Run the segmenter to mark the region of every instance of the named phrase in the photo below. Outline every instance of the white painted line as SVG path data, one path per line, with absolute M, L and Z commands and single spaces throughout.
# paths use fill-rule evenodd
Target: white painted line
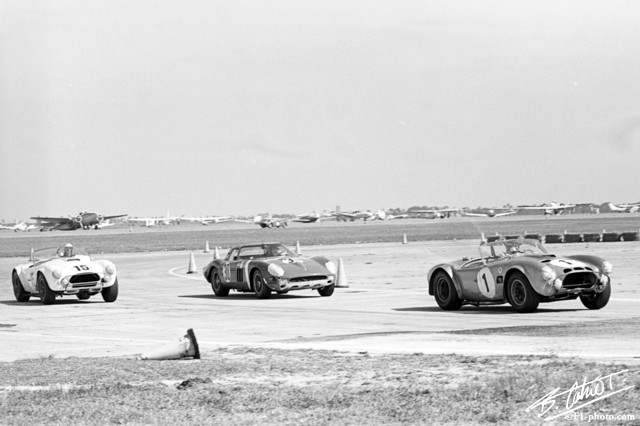
M 203 279 L 202 274 L 201 276 L 198 272 L 196 276 L 192 276 L 175 272 L 176 270 L 183 269 L 187 269 L 184 267 L 176 267 L 169 270 L 168 273 L 174 276 L 182 278 L 187 278 L 200 281 Z

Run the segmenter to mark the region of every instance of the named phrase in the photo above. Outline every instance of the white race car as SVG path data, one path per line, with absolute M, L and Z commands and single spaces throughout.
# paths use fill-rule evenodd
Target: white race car
M 39 297 L 43 304 L 52 304 L 57 296 L 74 295 L 81 300 L 85 300 L 96 294 L 101 293 L 105 302 L 114 302 L 118 295 L 118 282 L 115 265 L 107 260 L 93 260 L 84 249 L 78 249 L 68 244 L 58 248 L 49 248 L 33 251 L 29 262 L 16 266 L 12 272 L 12 281 L 15 298 L 20 302 L 28 302 L 31 296 Z

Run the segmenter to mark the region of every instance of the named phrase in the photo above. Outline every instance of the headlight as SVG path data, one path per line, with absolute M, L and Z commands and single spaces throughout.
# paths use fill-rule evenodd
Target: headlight
M 105 269 L 106 273 L 110 275 L 114 275 L 115 273 L 115 267 L 112 265 L 107 265 Z
M 66 276 L 61 282 L 63 286 L 65 286 L 69 285 L 70 281 L 68 277 L 67 279 Z
M 62 276 L 62 274 L 60 270 L 56 269 L 54 271 L 53 269 L 52 276 L 56 279 L 60 279 Z
M 544 266 L 541 270 L 541 275 L 544 281 L 548 283 L 554 280 L 557 276 L 555 272 L 552 268 L 548 266 Z
M 604 261 L 601 267 L 603 273 L 608 275 L 612 273 L 613 269 L 613 267 L 611 263 L 607 261 Z
M 332 274 L 336 274 L 337 272 L 337 268 L 335 264 L 333 262 L 329 261 L 327 262 L 326 262 L 325 266 Z
M 268 268 L 268 272 L 272 275 L 278 277 L 280 277 L 284 275 L 284 269 L 280 266 L 276 264 L 269 264 Z

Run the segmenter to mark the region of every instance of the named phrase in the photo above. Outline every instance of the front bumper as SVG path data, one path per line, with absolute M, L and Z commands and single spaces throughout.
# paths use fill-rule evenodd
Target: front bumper
M 285 291 L 309 289 L 318 289 L 332 285 L 335 283 L 335 278 L 332 274 L 328 276 L 318 277 L 298 277 L 290 279 L 282 278 L 273 278 L 272 281 L 266 284 L 274 291 Z

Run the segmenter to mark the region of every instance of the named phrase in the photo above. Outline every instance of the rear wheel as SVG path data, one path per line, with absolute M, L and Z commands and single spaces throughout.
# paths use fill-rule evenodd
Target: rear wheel
M 336 284 L 331 284 L 333 285 L 326 286 L 317 290 L 320 295 L 324 297 L 328 297 L 332 295 L 334 293 L 335 285 Z
M 109 287 L 103 288 L 101 292 L 104 301 L 108 303 L 114 302 L 117 299 L 118 295 L 119 288 L 117 277 L 114 283 L 114 284 Z
M 224 287 L 217 272 L 214 272 L 213 275 L 211 282 L 212 289 L 216 297 L 224 297 L 228 296 L 229 292 L 229 289 Z
M 508 298 L 510 303 L 517 312 L 524 313 L 534 312 L 537 308 L 540 301 L 540 297 L 532 288 L 527 277 L 520 272 L 514 272 L 509 278 L 507 284 Z
M 271 295 L 271 289 L 265 284 L 262 276 L 260 271 L 256 271 L 253 275 L 252 282 L 254 291 L 258 299 L 268 299 Z
M 45 305 L 53 304 L 55 301 L 56 294 L 49 286 L 45 277 L 41 274 L 39 274 L 37 280 L 37 286 L 41 302 Z
M 462 300 L 459 298 L 451 277 L 445 272 L 441 270 L 436 273 L 433 279 L 434 287 L 434 296 L 437 303 L 442 310 L 458 310 L 462 305 Z
M 582 303 L 586 308 L 594 310 L 600 309 L 607 305 L 610 298 L 611 292 L 611 286 L 608 284 L 604 290 L 600 293 L 596 293 L 595 295 L 581 295 L 580 299 Z
M 23 287 L 21 283 L 20 278 L 15 270 L 12 274 L 12 280 L 13 288 L 15 299 L 19 302 L 28 302 L 30 298 L 30 293 L 26 292 Z

